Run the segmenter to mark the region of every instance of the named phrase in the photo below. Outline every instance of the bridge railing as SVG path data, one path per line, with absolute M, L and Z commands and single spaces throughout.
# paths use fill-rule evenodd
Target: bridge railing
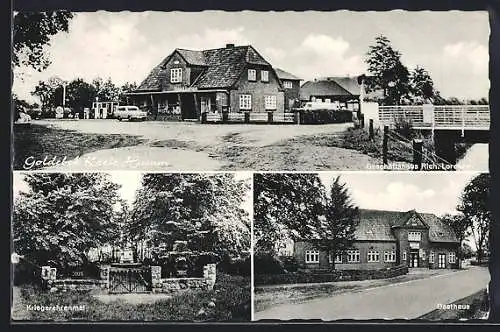
M 423 106 L 413 106 L 399 105 L 397 106 L 379 106 L 379 119 L 383 124 L 393 125 L 399 120 L 411 121 L 412 124 L 424 124 L 423 113 Z
M 468 128 L 476 128 L 489 127 L 490 123 L 490 111 L 488 105 L 440 105 L 434 107 L 434 127 L 459 127 L 467 129 Z
M 413 106 L 400 105 L 396 106 L 379 106 L 378 114 L 380 122 L 393 127 L 398 120 L 403 120 L 411 123 L 416 128 L 427 128 L 431 129 L 436 128 L 475 129 L 488 129 L 490 124 L 490 114 L 489 105 L 425 105 Z

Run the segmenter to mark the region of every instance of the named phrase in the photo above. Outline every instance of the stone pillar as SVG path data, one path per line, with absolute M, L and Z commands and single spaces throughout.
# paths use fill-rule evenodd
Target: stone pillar
M 50 278 L 50 271 L 51 267 L 49 266 L 42 266 L 41 269 L 41 278 L 44 280 L 49 280 Z
M 151 266 L 151 278 L 152 288 L 157 288 L 161 286 L 161 266 Z
M 215 284 L 216 280 L 216 264 L 208 264 L 204 266 L 203 271 L 203 275 L 206 282 L 209 290 L 212 290 Z
M 56 280 L 57 274 L 57 268 L 50 268 L 49 276 L 49 280 L 53 280 L 52 281 Z

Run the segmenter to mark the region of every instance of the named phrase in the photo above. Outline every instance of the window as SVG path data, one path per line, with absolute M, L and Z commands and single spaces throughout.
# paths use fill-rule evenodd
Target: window
M 276 110 L 277 106 L 276 105 L 276 96 L 274 95 L 267 95 L 269 96 L 265 96 L 265 109 L 268 110 Z
M 377 251 L 368 251 L 367 257 L 367 261 L 370 262 L 378 262 L 379 260 L 379 252 Z
M 384 254 L 384 261 L 387 262 L 395 262 L 396 260 L 396 255 L 395 251 L 385 251 Z
M 283 84 L 284 88 L 291 89 L 292 89 L 293 86 L 291 81 L 284 81 Z
M 456 256 L 454 252 L 450 252 L 449 255 L 449 263 L 455 263 L 456 259 Z
M 325 103 L 331 103 L 331 99 L 327 98 L 326 100 L 325 98 Z
M 405 250 L 403 253 L 403 260 L 406 261 L 407 259 L 407 254 Z
M 252 102 L 252 96 L 248 94 L 243 94 L 239 96 L 239 109 L 242 110 L 251 110 Z
M 335 263 L 342 263 L 342 253 L 337 253 L 335 257 Z M 329 258 L 329 263 L 332 263 L 332 256 L 330 253 Z
M 435 255 L 433 251 L 431 251 L 429 255 L 429 263 L 434 263 L 435 259 Z
M 252 69 L 248 69 L 248 80 L 251 81 L 256 81 L 256 70 Z
M 269 72 L 266 70 L 261 70 L 261 81 L 264 82 L 269 82 Z
M 308 263 L 319 263 L 319 251 L 315 250 L 306 250 L 305 255 L 305 262 Z
M 348 250 L 347 253 L 347 257 L 348 263 L 360 262 L 360 255 L 359 250 Z
M 419 232 L 410 232 L 412 231 L 408 232 L 408 241 L 413 241 L 420 242 L 421 240 L 421 233 Z
M 182 68 L 172 68 L 170 71 L 170 82 L 173 83 L 177 83 L 182 82 Z

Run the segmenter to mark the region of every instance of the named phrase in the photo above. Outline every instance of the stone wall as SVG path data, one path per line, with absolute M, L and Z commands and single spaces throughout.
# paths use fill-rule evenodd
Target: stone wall
M 154 293 L 168 293 L 186 290 L 212 290 L 215 284 L 216 278 L 216 264 L 209 264 L 203 267 L 203 278 L 197 278 L 184 277 L 180 278 L 161 278 L 161 266 L 151 266 L 152 282 L 152 289 Z
M 51 292 L 55 292 L 78 291 L 92 291 L 107 292 L 107 281 L 103 280 L 87 279 L 60 279 L 58 280 L 50 280 L 47 282 L 48 288 Z
M 154 293 L 171 293 L 186 290 L 208 290 L 208 285 L 205 278 L 162 278 L 155 284 L 154 284 L 152 289 Z

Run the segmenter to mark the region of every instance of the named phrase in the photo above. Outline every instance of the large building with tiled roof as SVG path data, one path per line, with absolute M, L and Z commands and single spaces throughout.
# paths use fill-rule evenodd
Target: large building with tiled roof
M 337 103 L 340 107 L 352 110 L 359 110 L 359 101 L 362 89 L 362 87 L 357 76 L 345 77 L 335 77 L 323 77 L 308 81 L 301 86 L 300 93 L 300 100 L 303 102 L 312 101 L 316 102 Z
M 333 257 L 324 252 L 318 251 L 310 241 L 295 241 L 293 255 L 303 269 L 329 269 L 333 265 L 338 269 L 377 269 L 400 265 L 406 265 L 411 268 L 454 268 L 458 266 L 457 252 L 459 248 L 459 242 L 453 230 L 436 215 L 427 213 L 420 213 L 413 210 L 404 212 L 360 209 L 358 225 L 355 232 L 355 241 L 351 249 L 337 254 Z M 336 264 L 331 264 L 333 259 Z
M 200 119 L 201 114 L 207 112 L 284 112 L 285 106 L 284 88 L 276 72 L 270 63 L 263 58 L 252 46 L 236 46 L 232 44 L 228 44 L 223 48 L 204 50 L 196 50 L 176 49 L 154 68 L 136 90 L 130 94 L 135 104 L 154 113 L 176 114 L 183 119 Z

